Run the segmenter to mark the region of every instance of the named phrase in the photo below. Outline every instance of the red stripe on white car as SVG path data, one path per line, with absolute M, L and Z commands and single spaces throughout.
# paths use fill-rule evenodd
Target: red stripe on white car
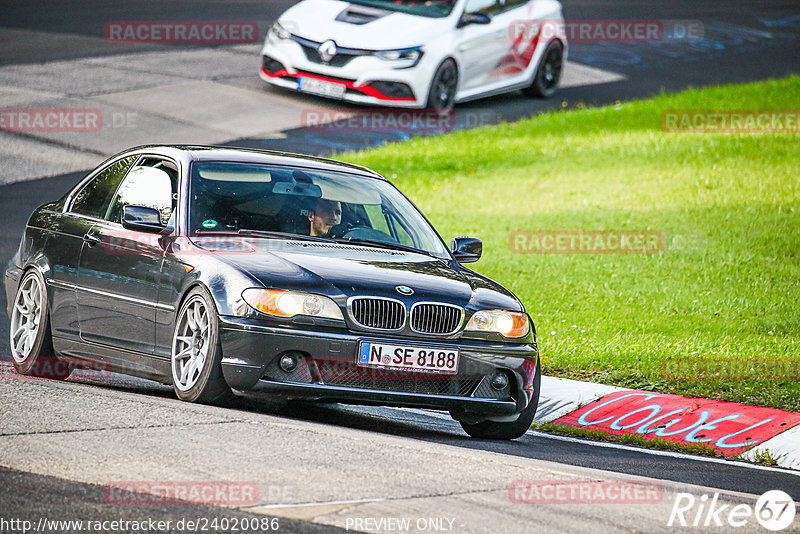
M 349 88 L 360 92 L 368 96 L 382 100 L 393 101 L 415 101 L 415 98 L 396 97 L 392 97 L 385 95 L 371 86 L 367 85 L 356 86 L 354 82 L 347 81 L 299 71 L 295 74 L 290 74 L 285 68 L 275 73 L 271 73 L 262 68 L 262 72 L 266 75 L 274 78 L 288 76 L 296 78 L 301 76 L 306 77 L 313 78 L 343 85 Z

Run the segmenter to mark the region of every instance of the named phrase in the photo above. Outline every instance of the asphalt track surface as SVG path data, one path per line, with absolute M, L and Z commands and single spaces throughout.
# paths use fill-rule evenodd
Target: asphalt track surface
M 0 485 L 14 491 L 4 491 L 0 496 L 0 510 L 6 520 L 10 514 L 17 521 L 26 521 L 36 526 L 43 517 L 54 521 L 77 517 L 99 521 L 122 521 L 139 522 L 151 519 L 154 523 L 170 521 L 175 525 L 182 520 L 225 518 L 229 521 L 254 521 L 259 523 L 264 519 L 264 515 L 204 505 L 152 505 L 111 509 L 104 500 L 103 488 L 95 485 L 78 483 L 53 477 L 38 475 L 0 468 Z M 347 531 L 335 527 L 281 517 L 278 522 L 281 531 L 302 534 L 316 534 Z M 141 529 L 108 528 L 107 532 L 141 532 Z M 161 532 L 187 530 L 187 529 L 158 529 Z M 9 527 L 3 532 L 14 532 Z M 46 530 L 55 533 L 55 528 Z
M 687 88 L 763 79 L 800 72 L 800 3 L 783 1 L 765 3 L 738 0 L 722 4 L 716 1 L 684 2 L 564 1 L 567 19 L 686 19 L 703 21 L 707 34 L 715 37 L 713 46 L 613 45 L 575 44 L 571 49 L 571 60 L 625 74 L 626 80 L 595 87 L 579 87 L 563 91 L 555 101 L 534 101 L 512 94 L 460 107 L 496 110 L 498 119 L 511 120 L 562 106 L 562 102 L 598 105 Z M 708 463 L 701 459 L 654 455 L 646 451 L 603 447 L 591 442 L 571 442 L 532 432 L 512 443 L 468 439 L 457 424 L 425 411 L 329 406 L 307 406 L 302 409 L 243 399 L 232 412 L 266 414 L 290 421 L 309 422 L 456 448 L 577 466 L 756 495 L 770 489 L 781 489 L 800 500 L 800 477 L 794 473 L 750 468 L 730 463 Z M 263 33 L 278 12 L 293 2 L 283 0 L 266 2 L 138 2 L 134 4 L 100 1 L 91 3 L 6 1 L 0 11 L 0 27 L 41 31 L 43 38 L 0 44 L 0 64 L 25 63 L 141 51 L 155 48 L 84 45 L 79 36 L 96 36 L 108 20 L 238 19 L 258 21 Z M 119 511 L 103 507 L 98 486 L 2 468 L 0 485 L 14 490 L 0 492 L 0 513 L 15 512 L 17 517 L 38 518 L 44 509 L 99 519 L 119 515 Z M 50 178 L 13 184 L 0 187 L 0 260 L 4 264 L 15 250 L 28 215 L 34 207 L 59 196 L 80 178 L 81 172 Z M 320 153 L 370 146 L 397 139 L 390 136 L 312 136 L 303 131 L 289 132 L 285 139 L 241 139 L 229 145 Z M 169 388 L 149 382 L 115 375 L 108 382 L 79 386 L 166 401 L 170 396 Z M 285 532 L 325 532 L 335 528 L 286 519 Z M 186 514 L 187 508 L 147 509 L 147 516 L 167 518 Z M 54 46 L 47 32 L 77 35 L 71 46 Z M 8 321 L 0 320 L 0 339 L 8 338 Z M 2 411 L 13 410 L 14 397 L 3 399 Z M 199 506 L 191 512 L 210 514 L 220 510 Z M 248 513 L 226 510 L 227 515 Z M 5 294 L 0 299 L 5 311 Z M 768 28 L 771 37 L 762 36 Z

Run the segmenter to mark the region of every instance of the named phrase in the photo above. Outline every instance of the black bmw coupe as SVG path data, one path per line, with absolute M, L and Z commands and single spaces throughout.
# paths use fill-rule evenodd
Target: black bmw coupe
M 312 157 L 237 149 L 185 146 L 144 146 L 125 151 L 105 161 L 59 200 L 35 209 L 5 274 L 13 363 L 19 373 L 64 380 L 75 367 L 101 363 L 113 371 L 173 384 L 176 395 L 186 401 L 224 405 L 235 393 L 297 400 L 446 409 L 472 437 L 510 439 L 523 435 L 531 425 L 538 403 L 541 374 L 533 324 L 519 300 L 503 286 L 462 266 L 480 258 L 483 245 L 475 238 L 455 237 L 449 249 L 420 211 L 391 182 L 366 168 Z

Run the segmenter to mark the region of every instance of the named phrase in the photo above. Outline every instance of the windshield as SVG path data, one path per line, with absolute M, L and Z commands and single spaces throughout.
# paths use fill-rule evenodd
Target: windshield
M 309 238 L 370 244 L 399 249 L 411 248 L 441 258 L 450 258 L 447 250 L 439 237 L 415 207 L 391 184 L 382 180 L 345 173 L 266 165 L 222 162 L 205 162 L 192 164 L 190 192 L 189 222 L 191 234 L 210 232 L 239 233 L 263 233 L 267 236 Z
M 452 11 L 458 0 L 429 0 L 425 1 L 413 0 L 348 0 L 352 4 L 381 8 L 390 11 L 395 11 L 433 18 L 442 18 L 447 17 Z

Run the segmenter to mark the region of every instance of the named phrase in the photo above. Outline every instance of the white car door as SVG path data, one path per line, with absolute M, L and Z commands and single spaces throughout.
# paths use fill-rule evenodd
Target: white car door
M 508 36 L 508 28 L 503 26 L 503 22 L 493 19 L 489 24 L 471 24 L 457 29 L 456 49 L 461 65 L 461 75 L 460 89 L 468 91 L 486 85 L 499 59 L 504 55 Z M 483 13 L 492 17 L 500 10 L 498 0 L 468 0 L 465 7 L 465 14 Z
M 498 6 L 492 22 L 505 30 L 500 47 L 501 51 L 496 59 L 496 63 L 491 71 L 487 80 L 488 85 L 499 82 L 506 84 L 517 83 L 531 64 L 539 38 L 537 28 L 539 24 L 544 23 L 552 25 L 552 21 L 540 21 L 534 12 L 535 2 L 527 0 L 498 0 Z

